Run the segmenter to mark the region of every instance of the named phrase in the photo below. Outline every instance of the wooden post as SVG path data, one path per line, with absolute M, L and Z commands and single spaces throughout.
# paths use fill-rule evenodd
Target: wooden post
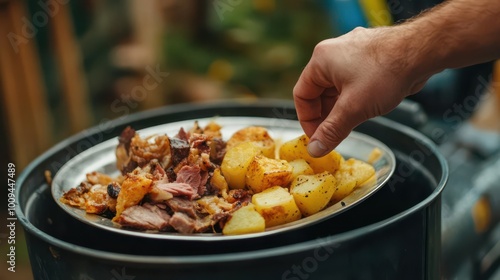
M 50 21 L 51 32 L 54 42 L 57 63 L 59 67 L 60 78 L 62 85 L 62 92 L 65 103 L 66 110 L 69 120 L 71 133 L 75 133 L 87 128 L 91 125 L 90 107 L 88 97 L 88 86 L 86 82 L 85 74 L 82 65 L 80 49 L 74 36 L 73 23 L 71 19 L 70 11 L 68 5 L 60 5 L 59 10 Z
M 52 144 L 52 128 L 49 116 L 45 88 L 41 73 L 41 68 L 36 51 L 36 45 L 35 38 L 23 35 L 23 18 L 28 18 L 26 6 L 24 1 L 2 1 L 0 7 L 0 83 L 5 112 L 4 115 L 6 122 L 7 137 L 11 154 L 16 165 L 21 169 Z

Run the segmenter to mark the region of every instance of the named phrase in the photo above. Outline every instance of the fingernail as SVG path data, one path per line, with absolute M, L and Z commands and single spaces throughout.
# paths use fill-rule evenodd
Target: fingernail
M 319 140 L 315 140 L 309 143 L 307 148 L 310 155 L 314 157 L 319 157 L 323 156 L 327 153 L 327 149 L 325 145 L 321 142 Z

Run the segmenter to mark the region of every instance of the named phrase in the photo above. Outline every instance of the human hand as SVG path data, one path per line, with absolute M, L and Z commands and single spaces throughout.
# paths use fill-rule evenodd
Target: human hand
M 356 126 L 370 118 L 387 113 L 393 109 L 407 96 L 419 91 L 431 75 L 426 73 L 416 66 L 418 61 L 418 56 L 413 54 L 414 50 L 404 38 L 405 31 L 403 27 L 385 27 L 372 29 L 358 28 L 340 37 L 323 41 L 317 45 L 308 64 L 307 64 L 293 90 L 295 105 L 300 123 L 304 131 L 310 138 L 308 150 L 311 155 L 317 157 L 324 155 L 336 147 Z

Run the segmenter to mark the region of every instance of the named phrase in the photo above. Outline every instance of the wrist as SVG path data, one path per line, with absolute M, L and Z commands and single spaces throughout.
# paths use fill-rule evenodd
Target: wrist
M 430 76 L 449 68 L 459 68 L 494 60 L 500 56 L 500 39 L 498 35 L 500 23 L 500 5 L 486 0 L 479 0 L 475 2 L 462 0 L 455 0 L 446 2 L 399 26 L 402 35 L 401 44 L 405 44 L 409 59 L 414 67 L 414 74 L 422 76 Z
M 434 51 L 424 40 L 424 36 L 419 36 L 418 30 L 414 27 L 408 24 L 404 24 L 386 28 L 377 28 L 379 35 L 374 45 L 380 50 L 373 52 L 379 57 L 375 57 L 376 61 L 393 75 L 398 80 L 402 81 L 405 88 L 409 89 L 407 95 L 416 93 L 432 75 L 440 72 L 445 69 L 438 61 L 445 57 L 444 53 Z

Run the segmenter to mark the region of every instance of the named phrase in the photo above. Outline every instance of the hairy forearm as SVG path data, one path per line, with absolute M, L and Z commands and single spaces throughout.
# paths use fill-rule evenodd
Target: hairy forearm
M 409 64 L 415 65 L 415 72 L 421 75 L 428 76 L 448 68 L 459 68 L 500 58 L 500 0 L 450 0 L 437 7 L 397 27 L 404 35 L 401 40 L 402 48 L 408 55 Z

